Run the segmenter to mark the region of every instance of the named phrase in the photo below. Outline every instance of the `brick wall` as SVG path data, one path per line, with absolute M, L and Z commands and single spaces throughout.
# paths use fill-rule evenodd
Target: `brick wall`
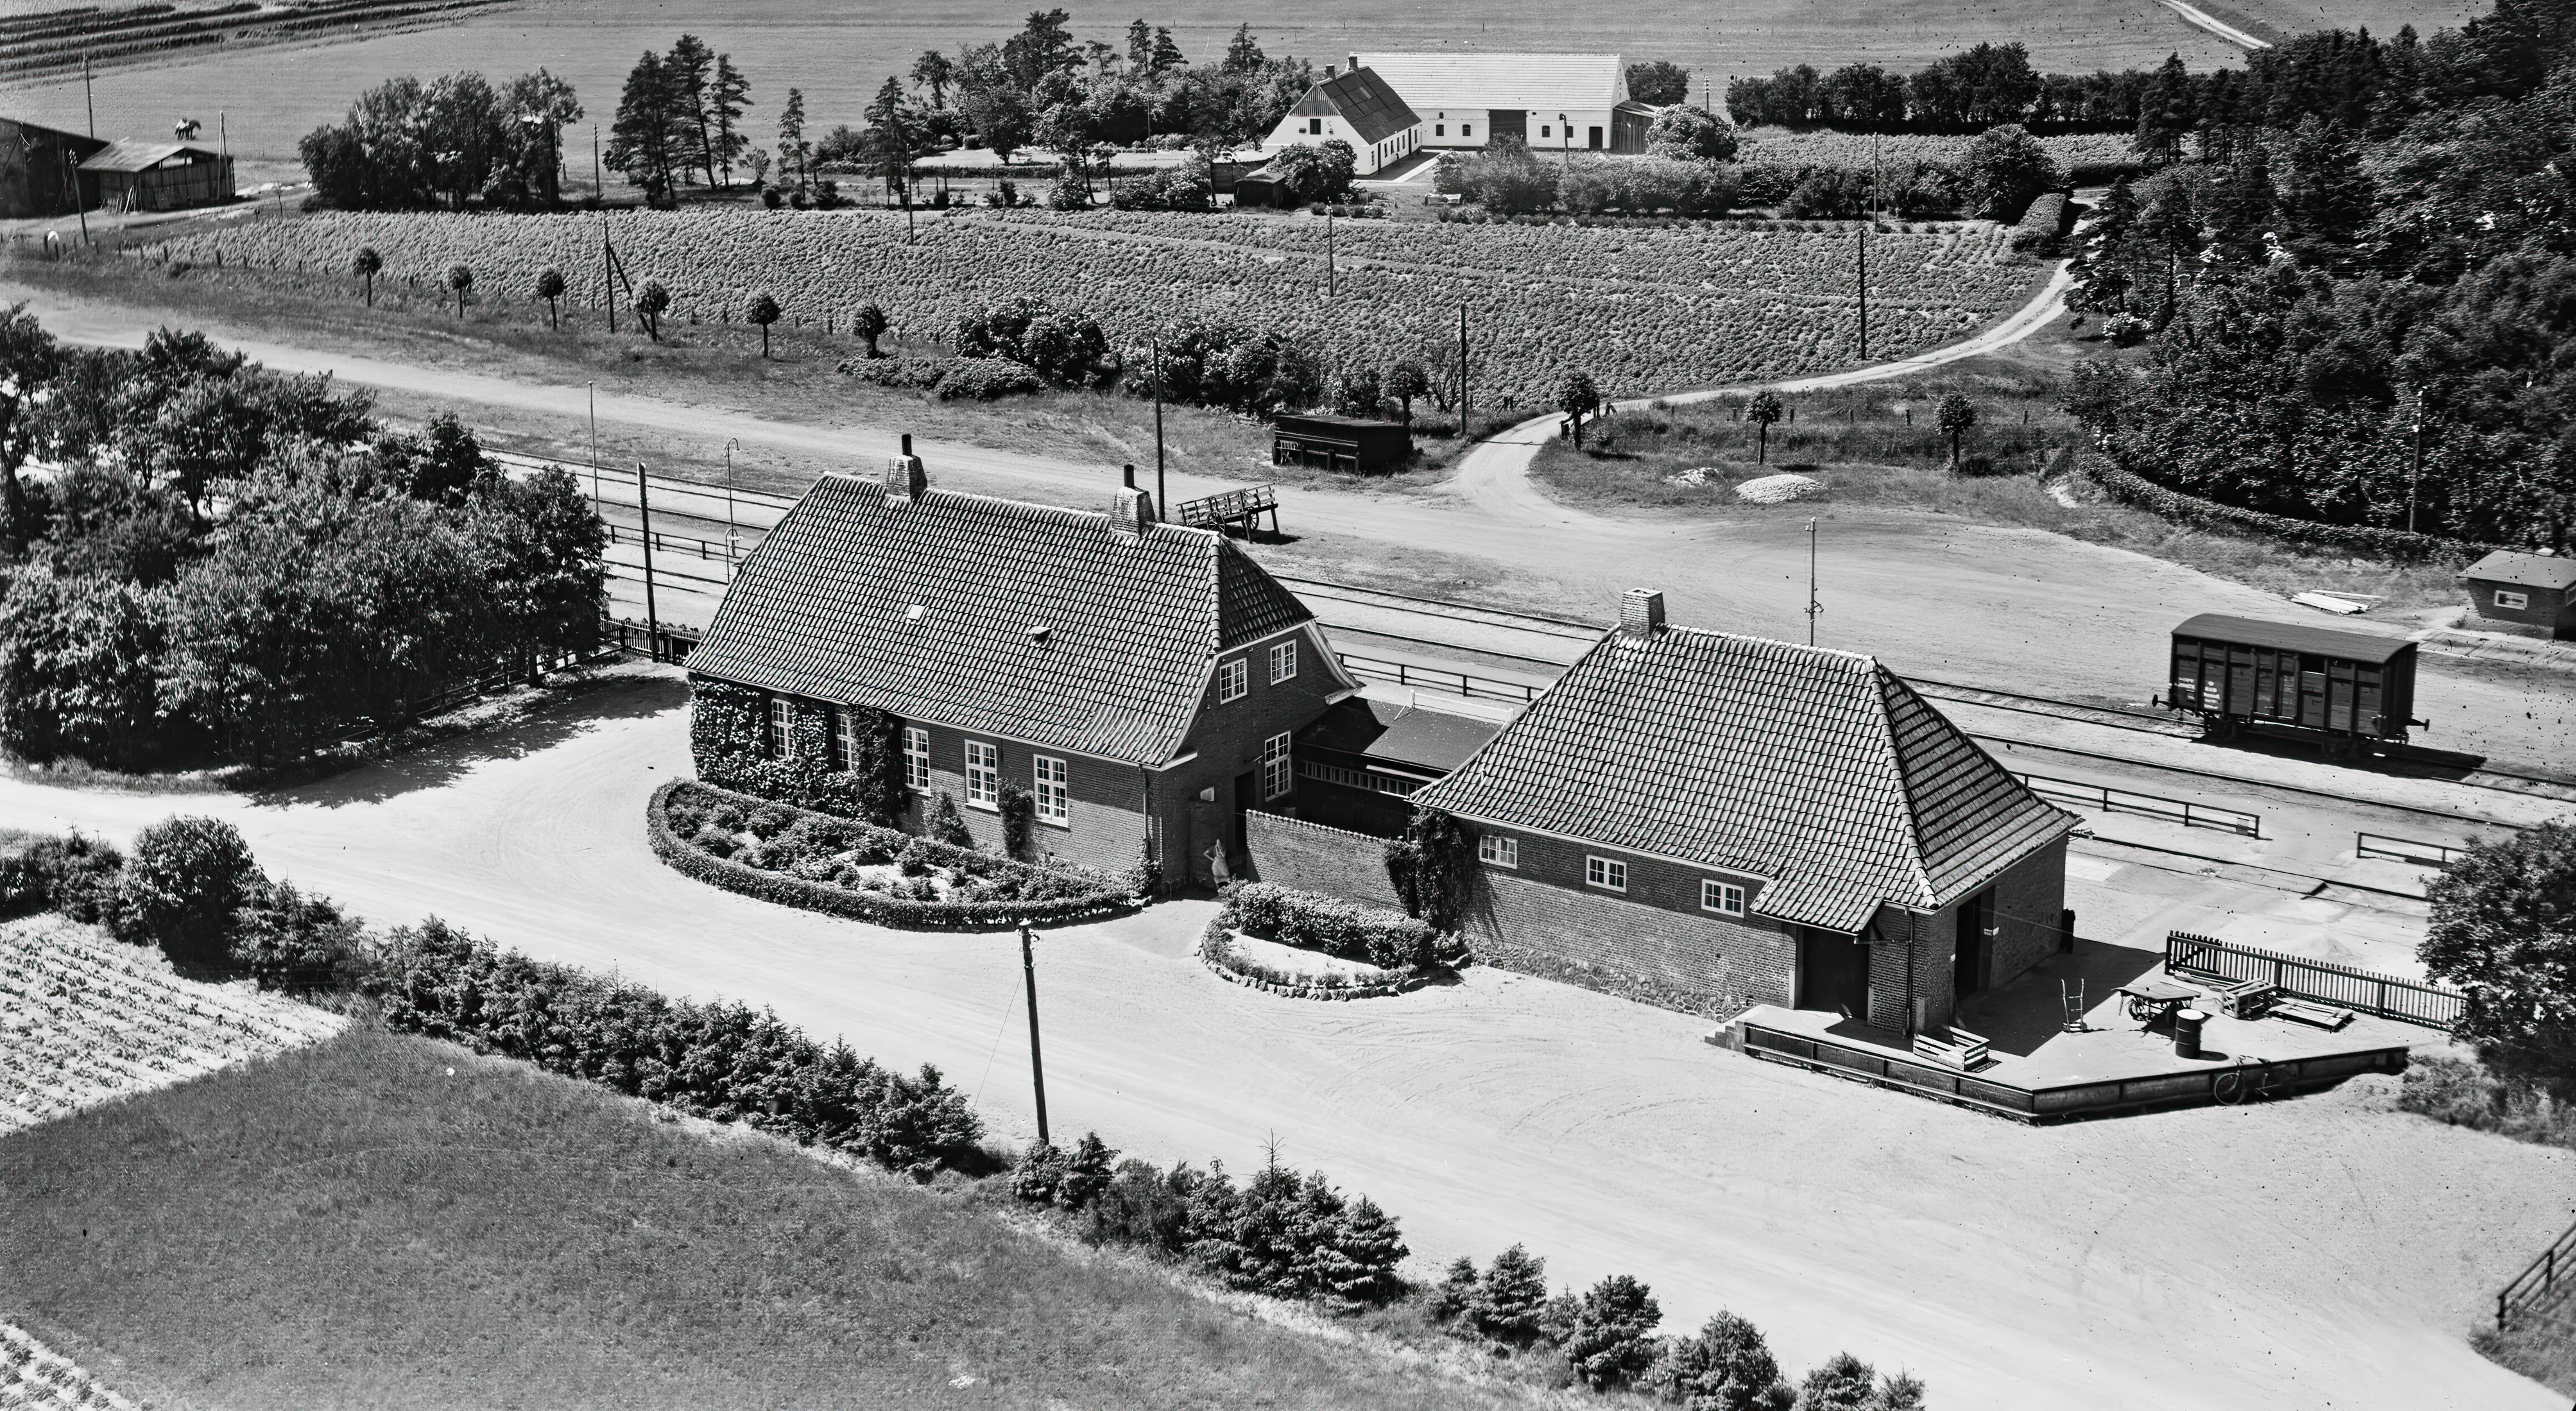
M 2065 893 L 2064 883 L 2066 843 L 2063 839 L 2013 865 L 1994 885 L 1994 924 L 1998 930 L 1990 949 L 1988 988 L 2000 986 L 2019 976 L 2062 948 L 2060 923 Z
M 1246 838 L 1251 857 L 1251 874 L 1256 880 L 1400 909 L 1401 905 L 1384 865 L 1384 840 L 1274 813 L 1254 812 L 1246 818 Z
M 1314 635 L 1303 627 L 1219 654 L 1218 664 L 1240 659 L 1247 663 L 1247 695 L 1230 702 L 1218 701 L 1218 673 L 1212 673 L 1194 727 L 1184 747 L 1198 758 L 1167 773 L 1172 786 L 1193 799 L 1203 789 L 1214 788 L 1216 825 L 1193 827 L 1188 847 L 1189 870 L 1185 875 L 1166 862 L 1167 877 L 1209 879 L 1211 870 L 1205 854 L 1219 837 L 1231 838 L 1230 815 L 1247 803 L 1282 810 L 1294 807 L 1295 783 L 1292 770 L 1287 794 L 1268 800 L 1258 798 L 1261 755 L 1265 741 L 1275 735 L 1292 733 L 1315 719 L 1344 687 Z M 1297 643 L 1297 673 L 1276 685 L 1268 679 L 1270 648 L 1284 639 Z M 1244 773 L 1254 774 L 1254 799 L 1236 800 L 1235 781 Z
M 1790 934 L 1756 917 L 1741 921 L 1705 914 L 1690 914 L 1594 892 L 1574 890 L 1488 867 L 1468 933 L 1479 954 L 1513 969 L 1527 969 L 1686 1011 L 1723 1017 L 1755 1003 L 1790 1004 L 1795 983 L 1797 948 Z
M 1876 928 L 1877 943 L 1871 947 L 1868 1023 L 1902 1033 L 1907 1029 L 1909 1000 L 1922 1000 L 1921 1027 L 1940 1030 L 1948 1025 L 1954 1012 L 1954 932 L 1941 929 L 1955 924 L 1955 910 L 1922 917 L 1894 911 L 1883 913 Z
M 997 810 L 967 803 L 964 774 L 965 744 L 970 738 L 996 747 L 999 780 L 1034 792 L 1034 760 L 1040 756 L 1062 760 L 1066 764 L 1069 826 L 1037 821 L 1031 827 L 1032 854 L 1117 871 L 1137 862 L 1148 831 L 1145 808 L 1146 772 L 1128 763 L 1096 759 L 938 725 L 929 727 L 932 792 L 952 795 L 978 845 L 1000 846 L 1002 825 Z M 920 794 L 902 824 L 917 832 L 925 820 L 930 797 Z

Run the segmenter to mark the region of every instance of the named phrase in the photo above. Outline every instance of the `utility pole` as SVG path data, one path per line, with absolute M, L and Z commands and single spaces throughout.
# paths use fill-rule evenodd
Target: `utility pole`
M 1334 297 L 1337 293 L 1337 282 L 1334 253 L 1334 219 L 1331 205 L 1326 206 L 1327 242 L 1328 297 Z
M 1469 434 L 1469 342 L 1467 309 L 1463 301 L 1459 309 L 1458 364 L 1458 400 L 1461 444 Z
M 1859 229 L 1858 238 L 1858 273 L 1857 277 L 1859 318 L 1858 325 L 1859 361 L 1866 362 L 1868 358 L 1867 329 L 1866 241 L 1871 220 L 1864 220 Z
M 1155 512 L 1158 518 L 1169 515 L 1166 484 L 1162 386 L 1160 372 L 1159 333 L 1151 333 L 1149 337 L 1149 347 L 1152 360 L 1151 377 L 1154 399 L 1156 455 L 1156 489 Z
M 587 383 L 589 403 L 590 463 L 592 473 L 594 512 L 601 512 L 601 488 L 596 423 L 595 380 Z
M 646 464 L 639 460 L 636 471 L 642 531 L 645 588 L 648 622 L 648 653 L 655 662 L 662 659 L 653 574 L 652 533 L 650 523 Z
M 738 551 L 738 540 L 734 488 L 733 454 L 738 445 L 738 438 L 729 439 L 725 449 L 728 538 L 727 543 L 729 569 Z
M 603 211 L 603 294 L 607 315 L 608 331 L 613 335 L 616 331 L 615 305 L 616 299 L 613 249 L 607 221 Z
M 2419 382 L 2415 388 L 2407 528 L 2410 533 L 2416 531 L 2418 495 L 2423 459 L 2423 391 Z
M 1039 1139 L 1042 1144 L 1051 1144 L 1050 1140 L 1040 1044 L 1038 1006 L 1034 974 L 1033 947 L 1034 931 L 1029 925 L 1021 924 L 1020 931 L 1030 1035 L 1031 1059 Z
M 604 207 L 604 181 L 600 155 L 600 127 L 594 123 L 594 202 Z
M 1810 590 L 1806 613 L 1809 625 L 1808 644 L 1812 649 L 1816 644 L 1816 620 L 1822 609 L 1817 597 L 1817 565 L 1816 552 L 1817 518 L 1811 517 L 1807 523 L 1807 532 L 1810 542 Z
M 84 53 L 82 63 L 85 102 L 88 116 L 87 135 L 95 140 L 95 112 L 90 55 Z

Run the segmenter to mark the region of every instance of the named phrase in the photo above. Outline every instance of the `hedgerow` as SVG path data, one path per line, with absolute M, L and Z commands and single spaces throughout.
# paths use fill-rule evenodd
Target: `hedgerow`
M 2083 475 L 2118 500 L 2174 521 L 2203 528 L 2252 534 L 2307 548 L 2363 554 L 2402 561 L 2465 561 L 2502 546 L 2463 541 L 2399 529 L 2299 520 L 2215 502 L 2160 485 L 2115 463 L 2109 454 L 2088 449 L 2078 452 L 2074 463 Z
M 1386 909 L 1364 906 L 1341 898 L 1250 881 L 1231 887 L 1227 899 L 1233 926 L 1247 934 L 1297 947 L 1364 962 L 1392 971 L 1422 969 L 1438 963 L 1444 948 L 1444 935 L 1427 922 Z

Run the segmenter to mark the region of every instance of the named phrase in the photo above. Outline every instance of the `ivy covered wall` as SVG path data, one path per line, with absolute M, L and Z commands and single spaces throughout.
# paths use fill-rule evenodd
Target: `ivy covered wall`
M 883 826 L 896 824 L 906 805 L 900 740 L 901 722 L 889 713 L 865 707 L 848 708 L 859 717 L 845 770 L 832 768 L 833 708 L 809 701 L 792 701 L 791 759 L 770 759 L 767 748 L 767 694 L 732 683 L 693 677 L 691 744 L 698 777 L 712 785 Z

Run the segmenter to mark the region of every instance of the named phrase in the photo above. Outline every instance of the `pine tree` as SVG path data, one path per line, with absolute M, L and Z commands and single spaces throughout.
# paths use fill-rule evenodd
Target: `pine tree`
M 935 49 L 924 51 L 913 64 L 910 75 L 916 85 L 928 88 L 933 110 L 945 110 L 945 91 L 955 77 L 955 64 Z
M 674 168 L 674 140 L 677 117 L 666 66 L 660 57 L 647 50 L 630 72 L 610 134 L 605 161 L 644 191 L 648 205 L 671 205 Z
M 1065 1157 L 1054 1201 L 1062 1208 L 1077 1212 L 1090 1206 L 1108 1186 L 1116 1166 L 1117 1151 L 1106 1146 L 1095 1132 L 1088 1132 Z
M 1294 1172 L 1278 1163 L 1275 1151 L 1266 1166 L 1245 1185 L 1234 1225 L 1234 1243 L 1239 1252 L 1237 1266 L 1228 1280 L 1235 1288 L 1282 1297 L 1297 1297 L 1301 1292 L 1302 1230 L 1311 1227 L 1318 1214 L 1307 1205 L 1305 1185 Z
M 1182 1235 L 1184 1255 L 1193 1268 L 1233 1285 L 1243 1264 L 1243 1252 L 1235 1235 L 1243 1198 L 1220 1162 L 1211 1162 L 1209 1172 L 1189 1191 Z
M 1167 27 L 1156 27 L 1150 55 L 1149 69 L 1153 74 L 1159 74 L 1185 66 L 1187 61 Z
M 2195 126 L 2196 114 L 2192 81 L 2177 53 L 2169 57 L 2150 80 L 2141 104 L 2137 141 L 2139 148 L 2159 160 L 2172 161 L 2178 156 L 2182 138 Z
M 1662 1312 L 1645 1284 L 1625 1274 L 1606 1277 L 1582 1296 L 1564 1343 L 1565 1355 L 1578 1376 L 1597 1391 L 1620 1387 L 1642 1379 L 1653 1364 L 1657 1351 L 1654 1334 Z
M 1254 41 L 1247 23 L 1241 25 L 1230 41 L 1220 69 L 1223 73 L 1236 75 L 1251 74 L 1260 71 L 1268 62 L 1264 53 Z
M 729 55 L 718 55 L 710 94 L 709 117 L 714 130 L 713 153 L 720 175 L 718 185 L 729 187 L 731 170 L 744 156 L 750 142 L 737 127 L 750 98 L 750 86 L 742 73 L 731 65 Z
M 1012 1194 L 1021 1201 L 1039 1205 L 1052 1204 L 1058 1197 L 1067 1166 L 1065 1152 L 1041 1140 L 1026 1150 L 1014 1170 L 1012 1180 Z
M 1653 1389 L 1669 1400 L 1677 1400 L 1689 1411 L 1758 1411 L 1775 1401 L 1785 1401 L 1794 1395 L 1781 1381 L 1779 1366 L 1761 1333 L 1748 1321 L 1722 1310 L 1693 1335 L 1671 1340 L 1650 1378 Z
M 1342 1211 L 1333 1228 L 1332 1258 L 1312 1262 L 1318 1278 L 1315 1296 L 1334 1308 L 1348 1310 L 1381 1306 L 1402 1295 L 1406 1285 L 1396 1270 L 1409 1253 L 1396 1222 L 1364 1194 Z
M 1132 21 L 1126 32 L 1126 59 L 1132 71 L 1140 75 L 1151 71 L 1153 58 L 1152 30 L 1141 17 Z
M 779 166 L 783 177 L 788 168 L 793 167 L 796 173 L 796 188 L 801 194 L 808 190 L 808 169 L 812 145 L 804 137 L 806 121 L 804 102 L 800 89 L 791 87 L 780 117 L 777 130 Z
M 1479 1283 L 1479 1275 L 1472 1259 L 1461 1255 L 1448 1266 L 1441 1282 L 1432 1289 L 1427 1302 L 1427 1311 L 1435 1322 L 1444 1325 L 1453 1323 L 1467 1314 Z
M 1471 1326 L 1481 1335 L 1509 1345 L 1526 1346 L 1538 1339 L 1547 1296 L 1544 1259 L 1529 1254 L 1523 1246 L 1516 1244 L 1496 1256 L 1469 1301 L 1466 1315 Z
M 710 100 L 710 78 L 714 57 L 703 41 L 684 32 L 674 44 L 664 63 L 665 74 L 672 96 L 676 130 L 675 171 L 703 172 L 709 188 L 716 184 L 715 140 Z

